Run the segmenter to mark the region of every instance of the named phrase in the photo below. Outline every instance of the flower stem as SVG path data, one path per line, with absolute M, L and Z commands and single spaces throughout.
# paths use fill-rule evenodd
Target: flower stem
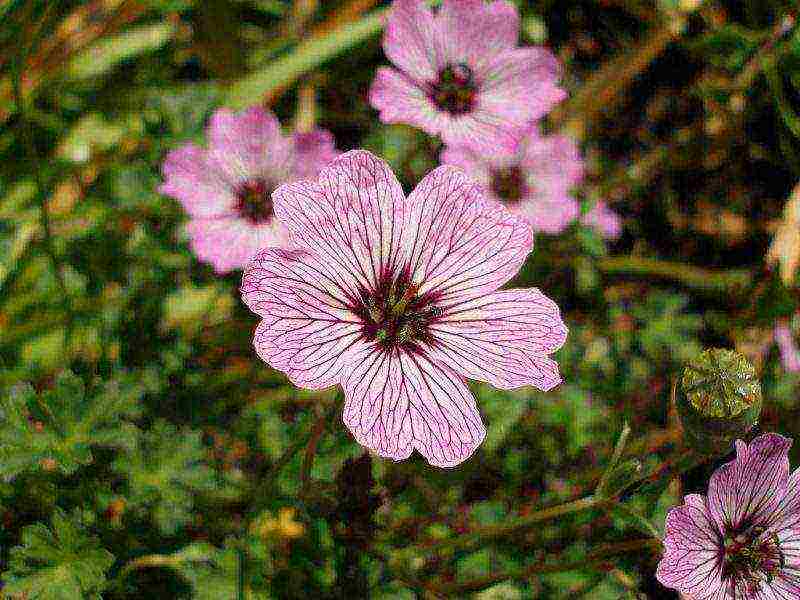
M 22 73 L 26 67 L 29 55 L 37 45 L 45 31 L 52 5 L 49 5 L 41 19 L 41 25 L 28 45 L 23 44 L 12 73 L 12 94 L 16 105 L 21 136 L 26 148 L 27 158 L 33 166 L 33 174 L 39 200 L 39 208 L 40 224 L 43 235 L 43 245 L 45 253 L 52 264 L 55 278 L 60 292 L 60 298 L 67 321 L 67 326 L 65 334 L 65 343 L 68 343 L 72 324 L 72 313 L 69 294 L 61 267 L 54 248 L 46 191 L 42 178 L 38 155 L 32 135 L 31 124 L 28 119 L 23 98 L 22 85 Z
M 573 561 L 560 560 L 559 557 L 552 557 L 524 567 L 503 571 L 479 578 L 462 582 L 445 583 L 432 586 L 434 591 L 447 595 L 480 591 L 495 584 L 509 579 L 518 580 L 527 579 L 534 575 L 584 569 L 588 567 L 605 565 L 610 557 L 629 552 L 647 549 L 656 549 L 660 547 L 660 541 L 650 538 L 645 538 L 617 543 L 600 545 L 587 553 L 581 560 Z
M 702 291 L 715 293 L 736 292 L 744 290 L 751 283 L 752 274 L 747 270 L 715 270 L 692 266 L 682 263 L 635 256 L 611 256 L 602 258 L 597 261 L 598 270 L 608 274 L 644 275 L 673 280 L 683 284 L 687 287 Z
M 629 484 L 612 495 L 606 496 L 594 494 L 542 509 L 526 515 L 507 519 L 503 524 L 479 528 L 471 532 L 444 540 L 418 546 L 419 552 L 434 551 L 439 552 L 469 550 L 481 544 L 518 533 L 536 524 L 571 514 L 617 504 L 622 491 L 636 489 L 646 489 L 665 477 L 672 477 L 699 464 L 710 458 L 690 451 L 684 451 L 662 463 L 649 472 L 632 479 Z
M 477 544 L 504 537 L 530 527 L 538 523 L 601 506 L 614 501 L 614 499 L 594 495 L 590 495 L 579 499 L 539 510 L 524 516 L 508 519 L 504 524 L 480 528 L 467 534 L 450 538 L 430 546 L 426 549 L 441 552 L 447 551 L 466 550 Z
M 307 444 L 300 475 L 301 489 L 300 496 L 303 497 L 309 482 L 311 469 L 312 468 L 318 444 L 329 420 L 329 411 L 325 410 L 318 414 L 317 418 L 312 428 L 311 434 Z

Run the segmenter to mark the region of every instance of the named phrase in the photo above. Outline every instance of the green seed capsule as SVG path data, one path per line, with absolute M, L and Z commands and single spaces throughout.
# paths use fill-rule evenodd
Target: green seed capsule
M 727 452 L 733 440 L 744 437 L 756 423 L 760 415 L 762 400 L 761 388 L 753 366 L 745 357 L 735 351 L 724 349 L 708 349 L 685 368 L 681 381 L 677 406 L 689 445 L 702 452 L 713 454 Z

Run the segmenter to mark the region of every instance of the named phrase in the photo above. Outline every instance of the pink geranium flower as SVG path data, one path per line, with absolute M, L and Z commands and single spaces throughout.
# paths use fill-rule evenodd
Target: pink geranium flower
M 597 231 L 603 238 L 610 239 L 616 239 L 622 234 L 622 224 L 619 215 L 612 210 L 602 201 L 597 201 L 590 211 L 582 216 L 581 221 L 584 225 L 591 227 Z
M 314 390 L 341 384 L 345 397 L 343 420 L 358 442 L 386 458 L 405 459 L 417 448 L 433 466 L 455 466 L 471 455 L 484 438 L 485 430 L 465 378 L 477 379 L 507 390 L 529 384 L 548 391 L 560 382 L 557 364 L 547 356 L 563 345 L 567 332 L 556 304 L 536 289 L 496 290 L 516 274 L 532 247 L 532 232 L 526 222 L 487 198 L 457 169 L 443 165 L 426 176 L 407 199 L 387 164 L 366 151 L 347 152 L 323 170 L 318 181 L 302 181 L 281 186 L 273 195 L 276 214 L 290 232 L 293 249 L 269 248 L 262 251 L 245 270 L 242 285 L 243 300 L 263 319 L 255 331 L 254 348 L 269 365 L 286 373 L 293 384 Z
M 782 363 L 785 370 L 791 372 L 800 372 L 800 351 L 797 346 L 791 326 L 788 321 L 781 321 L 776 324 L 774 332 L 774 338 L 778 346 Z
M 212 264 L 219 274 L 242 267 L 264 246 L 285 245 L 287 236 L 285 230 L 275 218 L 271 196 L 272 191 L 284 182 L 317 175 L 321 169 L 337 155 L 331 133 L 320 129 L 287 137 L 282 136 L 279 123 L 274 115 L 258 107 L 252 107 L 238 114 L 222 108 L 212 115 L 208 129 L 208 149 L 192 144 L 186 144 L 168 153 L 162 168 L 164 180 L 158 191 L 178 200 L 190 216 L 187 229 L 192 249 L 200 260 Z
M 657 568 L 657 577 L 662 584 L 675 589 L 691 600 L 778 600 L 800 598 L 800 468 L 790 474 L 788 454 L 792 441 L 777 434 L 764 434 L 747 444 L 740 440 L 736 444 L 737 458 L 717 469 L 711 477 L 707 496 L 695 494 L 685 496 L 683 505 L 672 509 L 667 515 L 664 555 Z
M 510 211 L 526 219 L 535 231 L 553 234 L 560 233 L 579 217 L 580 211 L 579 204 L 571 194 L 571 190 L 581 182 L 583 177 L 583 162 L 577 145 L 568 137 L 557 135 L 543 137 L 532 127 L 515 148 L 513 153 L 486 153 L 478 147 L 462 146 L 448 146 L 442 151 L 441 162 L 459 166 L 479 183 L 490 197 L 503 204 Z
M 540 47 L 518 47 L 520 22 L 517 10 L 509 1 L 497 0 L 487 4 L 482 0 L 445 0 L 435 14 L 425 0 L 395 0 L 387 23 L 383 46 L 387 56 L 397 68 L 379 68 L 369 94 L 370 102 L 379 112 L 382 122 L 412 124 L 433 135 L 440 135 L 447 144 L 478 144 L 494 151 L 499 147 L 512 148 L 527 125 L 545 114 L 567 94 L 556 84 L 561 72 L 558 61 L 547 49 Z

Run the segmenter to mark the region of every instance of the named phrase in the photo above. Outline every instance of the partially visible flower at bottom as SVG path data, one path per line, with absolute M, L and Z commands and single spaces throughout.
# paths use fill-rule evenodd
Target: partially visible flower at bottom
M 800 372 L 800 353 L 790 324 L 785 321 L 780 321 L 775 325 L 774 335 L 775 341 L 778 346 L 782 363 L 785 370 L 791 372 Z
M 736 442 L 736 458 L 716 470 L 710 479 L 707 496 L 693 494 L 685 496 L 683 505 L 671 509 L 667 516 L 663 557 L 658 566 L 656 576 L 663 585 L 677 590 L 689 600 L 784 600 L 800 598 L 800 468 L 790 474 L 788 454 L 793 440 L 770 432 L 758 437 L 748 444 L 740 440 Z
M 616 239 L 622 234 L 622 224 L 619 215 L 607 206 L 605 202 L 601 201 L 597 201 L 593 207 L 581 217 L 581 223 L 596 230 L 603 238 L 610 239 Z
M 366 151 L 350 151 L 331 163 L 316 180 L 283 185 L 274 194 L 276 215 L 290 232 L 291 249 L 269 248 L 262 251 L 245 270 L 241 295 L 251 310 L 263 318 L 254 335 L 254 346 L 260 357 L 300 387 L 318 390 L 341 384 L 345 397 L 343 420 L 358 442 L 382 456 L 402 461 L 417 448 L 433 466 L 455 466 L 469 457 L 481 443 L 486 432 L 465 378 L 479 379 L 504 390 L 529 385 L 548 391 L 561 381 L 557 364 L 548 356 L 562 346 L 568 333 L 556 304 L 537 289 L 497 290 L 517 273 L 532 248 L 532 231 L 526 222 L 489 199 L 459 170 L 445 165 L 426 175 L 407 199 L 389 165 Z
M 259 107 L 252 107 L 240 113 L 234 113 L 228 109 L 217 110 L 211 117 L 207 132 L 208 148 L 202 148 L 194 144 L 186 144 L 169 152 L 162 167 L 164 182 L 159 189 L 160 193 L 171 196 L 180 202 L 191 218 L 186 227 L 192 250 L 201 261 L 211 263 L 218 274 L 244 267 L 261 248 L 272 245 L 285 246 L 287 241 L 286 231 L 274 217 L 272 193 L 280 184 L 307 177 L 315 177 L 324 166 L 337 156 L 332 135 L 327 131 L 319 129 L 290 136 L 282 135 L 279 122 L 273 114 Z

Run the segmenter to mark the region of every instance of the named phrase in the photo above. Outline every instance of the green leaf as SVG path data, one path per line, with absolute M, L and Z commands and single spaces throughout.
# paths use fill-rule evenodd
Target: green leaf
M 196 333 L 202 328 L 221 323 L 229 318 L 234 307 L 234 301 L 228 288 L 218 283 L 213 283 L 206 286 L 196 286 L 190 283 L 181 287 L 174 292 L 166 296 L 164 300 L 164 315 L 160 327 L 165 331 L 178 330 L 190 336 Z
M 162 21 L 157 23 L 140 26 L 114 36 L 105 37 L 84 51 L 77 54 L 67 67 L 68 76 L 80 79 L 88 79 L 100 77 L 112 69 L 121 62 L 149 51 L 155 50 L 166 44 L 175 32 L 175 27 L 171 22 Z
M 229 548 L 221 549 L 206 543 L 198 542 L 184 548 L 172 556 L 175 560 L 172 566 L 193 586 L 193 600 L 213 600 L 236 597 L 238 580 L 239 556 L 235 550 Z
M 559 388 L 557 393 L 547 396 L 550 404 L 548 411 L 541 411 L 540 416 L 543 423 L 552 426 L 560 426 L 565 428 L 567 445 L 560 451 L 571 457 L 577 456 L 582 449 L 588 446 L 595 440 L 598 433 L 608 427 L 608 411 L 602 403 L 593 400 L 590 394 L 574 386 L 567 385 Z
M 703 59 L 716 66 L 726 68 L 735 72 L 742 68 L 747 60 L 755 50 L 764 37 L 760 33 L 751 31 L 735 23 L 730 23 L 715 29 L 689 45 L 690 49 L 702 55 Z
M 109 121 L 100 112 L 89 112 L 82 116 L 63 138 L 57 150 L 57 155 L 73 162 L 86 162 L 91 158 L 94 151 L 107 150 L 118 144 L 126 133 L 126 129 L 123 125 Z
M 113 462 L 113 468 L 128 478 L 129 486 L 126 496 L 128 505 L 150 512 L 159 529 L 165 534 L 172 534 L 189 522 L 192 515 L 194 493 L 198 491 L 211 491 L 215 486 L 214 472 L 204 463 L 205 453 L 200 432 L 176 429 L 173 425 L 164 421 L 157 421 L 150 431 L 141 436 L 137 451 L 120 457 Z
M 22 529 L 22 545 L 11 549 L 8 570 L 3 573 L 4 597 L 15 596 L 31 600 L 52 600 L 101 599 L 100 593 L 106 586 L 106 573 L 114 561 L 113 555 L 101 547 L 97 539 L 89 535 L 77 515 L 67 515 L 57 508 L 52 517 L 52 528 L 38 522 Z
M 107 383 L 98 392 L 87 394 L 81 379 L 68 371 L 57 378 L 54 388 L 37 395 L 30 386 L 17 386 L 4 395 L 0 404 L 3 419 L 0 423 L 0 475 L 10 479 L 24 471 L 43 469 L 60 471 L 68 475 L 83 465 L 93 462 L 91 448 L 96 446 L 130 448 L 134 446 L 137 429 L 129 420 L 140 414 L 139 400 L 145 392 L 155 386 L 155 374 L 150 372 L 122 375 Z
M 301 43 L 286 55 L 270 63 L 264 68 L 245 77 L 231 86 L 224 100 L 224 104 L 233 108 L 242 108 L 260 102 L 264 95 L 290 85 L 307 72 L 323 64 L 328 60 L 381 31 L 383 27 L 387 10 L 378 10 L 353 23 L 346 23 L 322 36 L 314 36 Z

